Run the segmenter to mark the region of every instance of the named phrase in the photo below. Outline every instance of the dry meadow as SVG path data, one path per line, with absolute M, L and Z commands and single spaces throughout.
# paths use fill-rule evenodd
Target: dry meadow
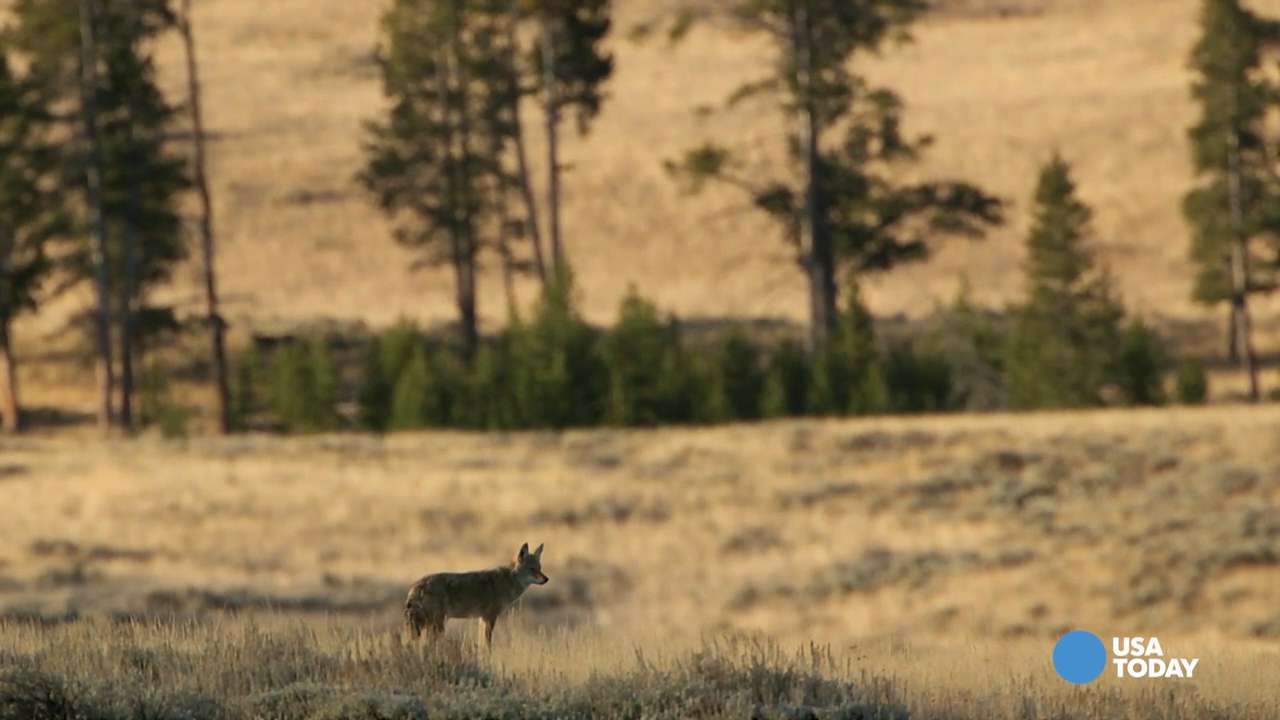
M 877 708 L 901 703 L 917 717 L 1273 717 L 1277 712 L 1280 624 L 1280 409 L 1225 408 L 768 423 L 707 429 L 497 434 L 442 433 L 164 441 L 152 437 L 108 444 L 69 435 L 0 440 L 0 479 L 6 500 L 0 539 L 0 637 L 12 658 L 110 685 L 152 671 L 164 687 L 227 701 L 300 684 L 425 693 L 411 678 L 457 687 L 465 666 L 536 705 L 556 693 L 590 693 L 605 676 L 638 684 L 646 671 L 703 683 L 702 661 L 728 663 L 727 715 L 758 691 L 759 675 L 800 663 L 806 670 L 769 702 L 827 707 L 799 687 L 822 677 L 874 695 Z M 406 586 L 426 571 L 479 568 L 502 562 L 522 541 L 545 542 L 548 585 L 531 589 L 512 621 L 500 624 L 492 657 L 473 651 L 477 628 L 459 620 L 450 626 L 461 655 L 444 657 L 398 641 L 399 609 Z M 1203 658 L 1197 678 L 1173 686 L 1109 679 L 1078 693 L 1052 675 L 1048 654 L 1057 635 L 1076 626 L 1110 634 L 1159 635 L 1169 651 Z M 792 655 L 814 642 L 822 661 Z M 602 714 L 629 713 L 603 701 Z M 140 652 L 156 667 L 133 667 Z

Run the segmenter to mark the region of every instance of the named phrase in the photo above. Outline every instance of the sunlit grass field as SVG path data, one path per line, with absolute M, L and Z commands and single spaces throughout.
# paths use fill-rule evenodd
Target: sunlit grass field
M 85 621 L 50 628 L 1 623 L 0 717 L 162 718 L 343 718 L 412 719 L 432 717 L 837 718 L 917 720 L 1068 718 L 1229 718 L 1265 720 L 1280 710 L 1273 688 L 1278 680 L 1274 647 L 1213 642 L 1197 645 L 1207 658 L 1203 679 L 1170 683 L 1120 681 L 1106 676 L 1084 689 L 1068 685 L 1051 672 L 1043 643 L 1023 641 L 871 642 L 842 647 L 820 642 L 788 649 L 766 640 L 725 636 L 667 644 L 582 631 L 528 632 L 499 643 L 489 653 L 462 639 L 431 645 L 410 643 L 390 632 L 332 618 L 301 620 L 278 615 L 176 621 Z
M 269 717 L 309 717 L 355 693 L 408 693 L 445 717 L 481 700 L 555 717 L 595 706 L 602 714 L 749 717 L 753 706 L 833 708 L 865 700 L 921 718 L 1038 717 L 1274 717 L 1280 674 L 1280 408 L 1215 408 L 764 423 L 708 429 L 498 434 L 445 433 L 133 441 L 106 443 L 72 434 L 0 440 L 0 481 L 6 501 L 0 531 L 0 659 L 7 668 L 37 668 L 86 694 L 140 683 L 164 692 L 211 698 L 232 717 L 251 717 L 265 692 L 317 692 L 315 713 Z M 408 585 L 426 572 L 482 568 L 504 562 L 522 542 L 544 543 L 548 586 L 531 588 L 513 617 L 500 621 L 492 654 L 476 649 L 477 627 L 455 620 L 443 650 L 402 645 L 399 609 Z M 1109 635 L 1158 635 L 1171 655 L 1201 657 L 1196 679 L 1173 683 L 1105 679 L 1080 691 L 1053 676 L 1048 657 L 1057 635 L 1074 627 Z

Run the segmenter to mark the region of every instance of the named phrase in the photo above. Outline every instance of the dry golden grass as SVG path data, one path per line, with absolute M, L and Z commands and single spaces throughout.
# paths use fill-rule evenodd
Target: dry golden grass
M 318 622 L 325 638 L 353 631 L 377 638 L 399 627 L 398 607 L 409 583 L 428 571 L 482 567 L 500 562 L 523 541 L 545 542 L 549 585 L 531 589 L 514 619 L 499 625 L 496 664 L 519 677 L 550 669 L 581 681 L 586 667 L 629 671 L 634 646 L 655 657 L 674 658 L 724 634 L 768 639 L 789 648 L 816 640 L 868 673 L 904 678 L 928 707 L 992 701 L 1009 708 L 1027 687 L 1052 699 L 1075 697 L 1051 679 L 1047 654 L 1057 633 L 1077 626 L 1108 634 L 1159 634 L 1170 650 L 1204 658 L 1195 692 L 1208 699 L 1274 700 L 1280 620 L 1280 408 L 1225 408 L 794 422 L 703 429 L 475 435 L 451 433 L 282 439 L 255 436 L 170 443 L 148 438 L 110 444 L 68 435 L 0 441 L 0 478 L 9 510 L 0 526 L 0 610 L 13 617 L 194 615 L 220 629 L 231 611 L 282 613 L 281 627 Z M 53 634 L 71 647 L 98 631 L 75 624 Z M 1100 693 L 1148 692 L 1143 684 L 1105 683 Z M 471 624 L 455 622 L 451 633 L 474 639 Z
M 329 618 L 304 620 L 276 615 L 176 622 L 83 622 L 49 628 L 0 622 L 5 648 L 0 657 L 0 712 L 9 717 L 135 718 L 375 718 L 379 720 L 420 720 L 424 718 L 595 718 L 863 718 L 867 720 L 1022 720 L 1048 717 L 1072 720 L 1202 718 L 1266 720 L 1280 708 L 1270 691 L 1276 680 L 1273 648 L 1201 642 L 1196 650 L 1212 657 L 1214 678 L 1172 683 L 1124 682 L 1105 677 L 1086 689 L 1070 687 L 1051 673 L 1043 644 L 986 641 L 916 644 L 897 641 L 838 648 L 818 644 L 795 650 L 742 638 L 721 638 L 656 647 L 646 639 L 559 632 L 525 636 L 486 653 L 469 644 L 405 645 L 397 636 Z

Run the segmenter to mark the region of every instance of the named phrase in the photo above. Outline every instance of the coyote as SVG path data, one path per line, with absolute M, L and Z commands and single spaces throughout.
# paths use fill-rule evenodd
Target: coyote
M 407 625 L 414 637 L 419 636 L 425 627 L 431 636 L 437 636 L 443 632 L 446 618 L 479 618 L 483 620 L 486 643 L 491 646 L 494 626 L 499 616 L 517 601 L 531 584 L 546 584 L 549 579 L 541 570 L 542 544 L 531 554 L 526 543 L 521 546 L 510 567 L 498 567 L 487 570 L 459 573 L 438 573 L 425 576 L 411 587 L 406 600 L 404 613 Z

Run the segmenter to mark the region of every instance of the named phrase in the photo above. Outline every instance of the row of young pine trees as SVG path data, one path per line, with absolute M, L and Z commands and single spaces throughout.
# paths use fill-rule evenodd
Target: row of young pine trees
M 717 421 L 788 415 L 1145 403 L 1204 400 L 1204 368 L 1177 361 L 1154 330 L 1127 316 L 1111 282 L 1090 256 L 1089 211 L 1077 198 L 1068 163 L 1055 154 L 1039 174 L 1028 244 L 1027 297 L 1001 312 L 974 309 L 963 296 L 937 312 L 911 338 L 877 338 L 857 292 L 857 278 L 923 259 L 945 237 L 976 237 L 1005 219 L 1005 202 L 967 181 L 901 181 L 932 140 L 904 133 L 900 97 L 855 73 L 858 58 L 901 39 L 929 6 L 924 0 L 680 0 L 654 7 L 631 42 L 697 42 L 693 29 L 763 35 L 776 54 L 769 74 L 736 90 L 718 113 L 753 112 L 772 106 L 787 121 L 786 158 L 768 175 L 746 172 L 731 138 L 713 138 L 665 164 L 690 195 L 712 182 L 736 188 L 775 225 L 807 281 L 810 317 L 804 340 L 687 332 L 632 292 L 611 329 L 590 328 L 577 314 L 561 220 L 563 124 L 584 135 L 605 105 L 615 60 L 607 49 L 614 31 L 610 0 L 389 0 L 378 60 L 389 110 L 365 128 L 366 165 L 355 178 L 394 221 L 397 240 L 452 270 L 459 332 L 431 338 L 404 324 L 369 340 L 361 363 L 329 338 L 287 343 L 269 352 L 254 346 L 229 363 L 217 304 L 212 203 L 207 180 L 190 0 L 175 10 L 168 0 L 16 0 L 0 55 L 0 414 L 9 430 L 20 422 L 10 329 L 15 318 L 82 281 L 95 287 L 93 311 L 75 320 L 94 337 L 102 425 L 135 426 L 139 385 L 155 390 L 144 405 L 152 419 L 185 417 L 162 409 L 163 371 L 140 384 L 137 369 L 153 349 L 189 327 L 152 296 L 197 244 L 205 270 L 206 308 L 199 321 L 208 333 L 221 427 L 314 430 L 353 425 L 381 429 L 429 426 L 522 427 Z M 1192 55 L 1201 118 L 1189 135 L 1199 183 L 1184 200 L 1197 268 L 1196 299 L 1230 307 L 1230 355 L 1244 364 L 1259 395 L 1247 303 L 1272 287 L 1280 225 L 1280 183 L 1274 182 L 1277 139 L 1267 136 L 1264 119 L 1280 95 L 1260 69 L 1280 30 L 1233 0 L 1202 0 L 1202 36 Z M 155 82 L 154 39 L 175 30 L 186 40 L 188 94 L 181 105 L 167 98 Z M 481 337 L 476 297 L 485 266 L 496 263 L 508 292 L 509 327 L 494 338 Z M 512 291 L 519 275 L 531 275 L 542 287 L 540 302 L 522 319 Z M 202 211 L 191 232 L 178 208 L 193 191 Z M 528 154 L 533 145 L 546 150 L 538 164 Z

